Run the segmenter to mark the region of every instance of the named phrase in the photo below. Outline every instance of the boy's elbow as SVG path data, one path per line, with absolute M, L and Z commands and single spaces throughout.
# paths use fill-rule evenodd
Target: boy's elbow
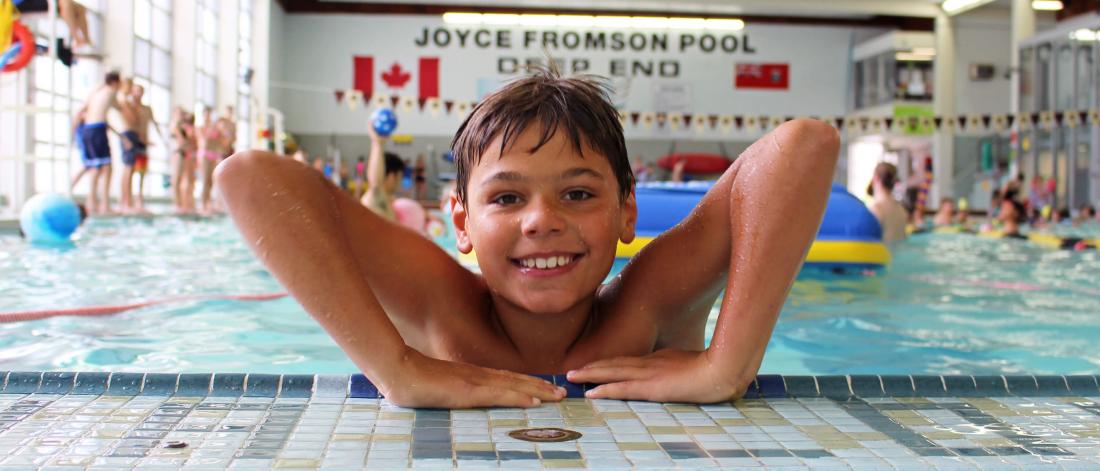
M 830 162 L 835 162 L 838 158 L 840 146 L 840 135 L 834 127 L 820 120 L 803 118 L 786 122 L 780 128 L 787 137 L 786 141 L 796 143 L 798 155 L 807 155 Z
M 224 192 L 228 189 L 241 186 L 247 178 L 253 177 L 265 167 L 265 163 L 277 158 L 275 154 L 266 151 L 249 150 L 236 153 L 217 165 L 214 171 L 214 184 Z

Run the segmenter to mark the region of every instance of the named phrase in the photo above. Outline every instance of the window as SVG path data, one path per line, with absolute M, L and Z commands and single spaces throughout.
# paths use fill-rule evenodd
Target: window
M 26 84 L 26 89 L 19 85 L 11 95 L 6 94 L 3 105 L 11 105 L 6 96 L 14 97 L 14 102 L 30 106 L 32 112 L 23 116 L 15 116 L 15 121 L 26 122 L 25 132 L 15 134 L 16 145 L 12 146 L 16 159 L 0 161 L 0 175 L 13 175 L 13 180 L 5 178 L 0 183 L 0 194 L 17 197 L 16 192 L 26 195 L 47 191 L 65 193 L 69 190 L 69 179 L 82 165 L 73 142 L 71 117 L 82 104 L 84 100 L 102 81 L 104 69 L 97 60 L 79 60 L 70 67 L 45 55 L 38 55 L 21 74 L 25 74 L 26 82 L 18 80 L 4 84 Z M 54 23 L 45 15 L 36 15 L 23 20 L 33 30 L 38 43 L 47 45 L 52 30 L 71 47 L 70 35 L 64 22 L 59 19 Z M 102 29 L 105 1 L 81 2 L 88 8 L 87 19 L 90 40 L 101 50 L 103 46 Z M 11 198 L 10 202 L 15 202 L 20 198 Z
M 238 70 L 237 77 L 238 83 L 237 90 L 238 94 L 236 107 L 237 115 L 237 126 L 236 149 L 246 149 L 251 147 L 252 137 L 251 123 L 252 109 L 251 95 L 252 59 L 252 0 L 238 0 L 238 41 L 237 56 Z
M 152 109 L 154 120 L 166 134 L 172 106 L 170 90 L 172 82 L 172 21 L 172 0 L 134 0 L 134 74 L 135 83 L 142 86 L 145 91 L 143 102 Z M 169 174 L 168 161 L 168 145 L 163 139 L 169 139 L 167 135 L 157 136 L 155 131 L 150 131 L 148 152 L 150 159 L 147 179 Z M 162 185 L 147 184 L 145 190 L 155 196 L 165 196 L 166 192 Z
M 217 99 L 216 92 L 218 23 L 217 10 L 220 3 L 216 0 L 201 0 L 198 5 L 196 35 L 198 40 L 196 44 L 196 68 L 195 95 L 198 102 L 206 107 L 215 108 Z

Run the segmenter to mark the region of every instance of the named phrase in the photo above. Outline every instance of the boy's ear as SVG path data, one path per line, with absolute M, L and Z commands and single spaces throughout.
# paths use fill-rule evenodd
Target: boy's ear
M 451 215 L 456 237 L 456 247 L 462 254 L 468 254 L 472 252 L 473 248 L 468 235 L 467 226 L 467 213 L 464 205 L 456 198 L 458 197 L 453 191 L 450 197 Z
M 622 204 L 622 225 L 619 238 L 621 242 L 629 244 L 635 239 L 635 228 L 637 220 L 638 211 L 637 206 L 635 192 L 632 190 Z

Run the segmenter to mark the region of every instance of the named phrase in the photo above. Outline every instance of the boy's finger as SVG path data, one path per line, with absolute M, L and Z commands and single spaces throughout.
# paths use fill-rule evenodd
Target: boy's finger
M 633 366 L 618 366 L 611 365 L 607 366 L 586 367 L 579 370 L 574 370 L 567 373 L 567 379 L 572 382 L 577 383 L 613 383 L 617 382 L 644 379 L 652 376 L 653 372 L 646 368 Z
M 510 373 L 488 377 L 487 386 L 516 390 L 538 398 L 544 401 L 559 401 L 565 394 L 565 390 L 541 379 L 513 373 Z
M 639 367 L 644 366 L 647 362 L 646 357 L 621 356 L 623 357 L 617 357 L 595 361 L 581 367 L 580 370 L 583 370 L 591 368 L 596 368 L 614 366 L 624 366 Z
M 627 381 L 623 382 L 619 382 L 604 384 L 585 392 L 585 397 L 589 399 L 608 399 L 631 400 L 653 400 L 653 397 L 647 397 L 646 391 L 641 382 L 633 381 Z
M 486 404 L 497 407 L 512 407 L 525 408 L 538 407 L 542 403 L 538 398 L 515 390 L 496 387 L 487 386 L 483 387 L 479 387 L 475 392 L 473 400 L 478 405 Z

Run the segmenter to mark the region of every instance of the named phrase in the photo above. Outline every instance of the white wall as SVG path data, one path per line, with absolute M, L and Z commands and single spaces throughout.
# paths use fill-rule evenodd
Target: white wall
M 1002 17 L 994 13 L 983 16 L 971 15 L 962 15 L 955 18 L 956 62 L 955 80 L 956 98 L 955 108 L 958 114 L 1004 113 L 1011 112 L 1011 82 L 1005 74 L 1010 66 L 1011 58 L 1011 25 L 1006 12 Z M 993 64 L 997 72 L 991 81 L 970 81 L 969 70 L 972 64 Z
M 173 41 L 172 62 L 173 66 L 172 83 L 173 104 L 190 110 L 196 99 L 195 87 L 196 69 L 196 46 L 197 14 L 198 2 L 184 1 L 173 2 Z
M 287 113 L 289 131 L 310 134 L 362 134 L 368 113 L 364 110 L 352 111 L 336 102 L 331 90 L 352 87 L 354 55 L 374 55 L 376 75 L 396 61 L 406 69 L 415 69 L 418 56 L 440 57 L 440 93 L 442 99 L 477 100 L 486 83 L 498 83 L 507 76 L 496 73 L 499 57 L 541 57 L 541 47 L 523 48 L 523 27 L 512 28 L 512 48 L 417 47 L 414 43 L 425 27 L 444 27 L 440 17 L 421 15 L 361 15 L 275 14 L 279 8 L 274 6 L 271 21 L 273 39 L 272 82 L 293 84 L 303 89 L 282 88 L 273 83 L 272 104 Z M 711 54 L 676 51 L 678 32 L 669 32 L 671 52 L 551 51 L 552 55 L 566 60 L 581 57 L 590 59 L 593 73 L 608 74 L 608 62 L 614 58 L 679 60 L 682 76 L 678 79 L 634 79 L 630 84 L 625 109 L 656 112 L 654 87 L 664 84 L 687 84 L 691 89 L 688 112 L 701 113 L 797 115 L 836 115 L 845 113 L 848 51 L 853 29 L 834 27 L 750 25 L 744 31 L 756 53 Z M 738 62 L 791 63 L 789 91 L 734 90 L 734 64 Z M 399 132 L 420 135 L 450 135 L 459 123 L 458 116 L 433 118 L 426 112 L 402 113 Z M 677 136 L 694 139 L 694 131 L 645 130 L 628 126 L 627 137 Z M 416 97 L 416 77 L 396 93 Z M 389 93 L 378 80 L 374 90 Z

